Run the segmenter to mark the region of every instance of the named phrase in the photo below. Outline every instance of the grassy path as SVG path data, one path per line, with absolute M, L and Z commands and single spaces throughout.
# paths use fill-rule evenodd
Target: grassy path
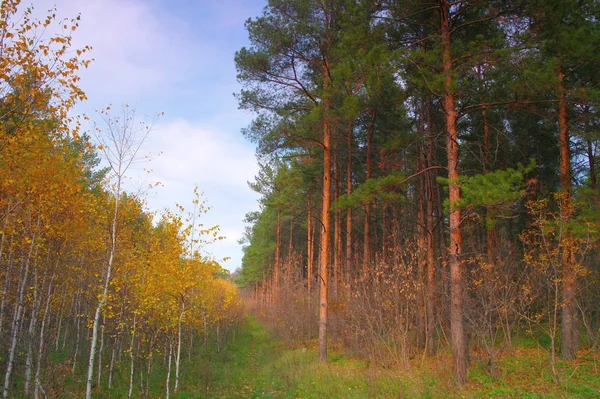
M 209 371 L 205 367 L 204 375 L 205 383 L 203 389 L 198 389 L 202 394 L 193 398 L 226 398 L 287 399 L 291 398 L 314 399 L 337 398 L 359 399 L 370 398 L 396 398 L 402 389 L 400 381 L 396 379 L 380 379 L 381 375 L 371 375 L 362 363 L 330 353 L 330 361 L 326 364 L 319 364 L 316 350 L 285 349 L 275 340 L 253 316 L 249 316 L 247 322 L 238 332 L 234 341 L 230 343 L 220 355 L 204 365 Z M 202 380 L 202 375 L 196 377 Z
M 453 398 L 467 399 L 476 398 L 600 398 L 600 380 L 598 376 L 598 363 L 594 353 L 587 353 L 588 360 L 583 356 L 574 364 L 563 364 L 563 385 L 559 387 L 553 384 L 551 376 L 548 372 L 544 354 L 535 349 L 518 348 L 515 353 L 502 359 L 500 365 L 503 374 L 498 380 L 488 377 L 483 362 L 474 361 L 469 373 L 469 383 L 460 389 L 453 384 L 449 365 L 451 361 L 450 353 L 441 353 L 433 359 L 417 359 L 408 367 L 400 369 L 385 369 L 370 367 L 358 360 L 330 351 L 328 363 L 319 363 L 316 348 L 300 349 L 285 348 L 251 315 L 247 320 L 221 354 L 208 358 L 201 364 L 196 363 L 187 370 L 195 384 L 188 386 L 188 393 L 182 393 L 176 398 L 245 398 L 268 399 L 277 398 L 330 399 Z
M 206 398 L 288 398 L 283 389 L 284 383 L 279 377 L 278 373 L 273 370 L 273 364 L 280 352 L 278 344 L 257 321 L 254 317 L 250 316 L 247 322 L 238 332 L 234 340 L 230 342 L 221 354 L 211 361 L 209 377 L 204 385 Z

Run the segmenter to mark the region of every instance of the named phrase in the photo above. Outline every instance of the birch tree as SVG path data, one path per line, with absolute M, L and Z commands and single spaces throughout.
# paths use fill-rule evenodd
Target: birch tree
M 124 189 L 125 179 L 129 170 L 135 162 L 140 160 L 139 152 L 152 127 L 144 122 L 139 122 L 133 109 L 125 105 L 120 116 L 114 116 L 109 107 L 99 112 L 100 122 L 94 126 L 94 132 L 99 143 L 99 148 L 110 168 L 111 174 L 113 210 L 110 225 L 110 237 L 109 252 L 103 272 L 103 277 L 92 323 L 92 336 L 90 342 L 90 348 L 86 386 L 86 399 L 91 399 L 95 360 L 101 316 L 103 310 L 107 303 L 110 283 L 113 276 L 115 255 L 116 255 L 118 242 L 117 238 L 120 206 Z

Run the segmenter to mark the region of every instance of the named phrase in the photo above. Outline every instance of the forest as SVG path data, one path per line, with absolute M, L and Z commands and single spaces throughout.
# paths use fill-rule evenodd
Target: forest
M 3 0 L 0 5 L 0 379 L 2 398 L 237 398 L 598 397 L 600 390 L 600 205 L 597 164 L 600 141 L 600 1 L 591 0 L 268 0 L 260 16 L 250 16 L 245 26 L 248 39 L 230 59 L 237 72 L 237 103 L 253 120 L 240 134 L 257 148 L 258 174 L 248 187 L 259 195 L 259 211 L 247 213 L 242 266 L 231 275 L 211 253 L 211 245 L 224 240 L 219 227 L 203 221 L 212 208 L 199 186 L 189 192 L 191 208 L 174 202 L 171 209 L 151 212 L 144 194 L 130 189 L 132 168 L 146 158 L 143 147 L 161 114 L 143 119 L 131 105 L 108 106 L 91 115 L 76 115 L 77 105 L 89 99 L 80 86 L 82 73 L 94 60 L 91 46 L 74 46 L 81 17 L 62 19 L 56 7 L 45 14 L 17 0 Z
M 174 210 L 155 214 L 148 211 L 142 196 L 125 191 L 130 166 L 141 157 L 140 147 L 152 128 L 128 106 L 113 110 L 108 107 L 92 117 L 73 117 L 73 106 L 87 97 L 79 87 L 79 72 L 90 64 L 90 47 L 74 48 L 71 41 L 79 25 L 79 18 L 61 20 L 53 11 L 45 19 L 37 19 L 31 7 L 20 5 L 18 0 L 4 0 L 0 7 L 0 365 L 3 398 L 132 397 L 170 397 L 189 384 L 185 365 L 193 361 L 207 363 L 207 346 L 214 345 L 219 350 L 242 318 L 243 310 L 237 287 L 227 279 L 228 272 L 208 253 L 210 243 L 221 239 L 218 226 L 205 226 L 201 218 L 210 208 L 197 189 L 190 195 L 192 210 L 173 203 Z
M 565 384 L 584 360 L 598 355 L 600 332 L 598 155 L 599 134 L 600 2 L 593 0 L 373 0 L 269 0 L 262 14 L 245 22 L 250 44 L 234 54 L 241 90 L 236 94 L 240 107 L 255 116 L 243 133 L 256 147 L 261 169 L 250 187 L 261 195 L 260 211 L 247 213 L 243 263 L 235 279 L 245 289 L 256 313 L 273 325 L 278 337 L 302 345 L 316 345 L 320 362 L 328 361 L 328 351 L 341 347 L 373 365 L 408 369 L 431 358 L 445 359 L 455 385 L 468 384 L 470 372 L 482 365 L 490 378 L 506 375 L 502 358 L 523 355 L 523 341 L 532 344 L 551 383 Z

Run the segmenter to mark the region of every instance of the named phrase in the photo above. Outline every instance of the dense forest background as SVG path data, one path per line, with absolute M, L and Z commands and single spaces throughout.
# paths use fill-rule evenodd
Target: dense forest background
M 410 359 L 450 348 L 455 382 L 465 384 L 470 361 L 475 356 L 485 359 L 492 376 L 498 361 L 518 337 L 533 337 L 546 351 L 554 380 L 558 383 L 557 360 L 574 361 L 580 349 L 599 350 L 600 320 L 598 178 L 600 42 L 600 3 L 594 0 L 456 1 L 270 0 L 262 15 L 246 23 L 251 45 L 236 52 L 235 60 L 242 89 L 238 96 L 240 106 L 254 113 L 255 119 L 243 134 L 256 145 L 261 168 L 251 188 L 262 195 L 260 211 L 248 214 L 243 264 L 236 278 L 250 293 L 257 310 L 274 324 L 282 336 L 305 343 L 318 338 L 320 360 L 327 360 L 327 341 L 341 345 L 380 365 L 408 364 Z

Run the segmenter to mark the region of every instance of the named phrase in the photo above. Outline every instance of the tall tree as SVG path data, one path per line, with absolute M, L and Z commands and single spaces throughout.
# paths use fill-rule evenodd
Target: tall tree
M 492 52 L 484 46 L 496 33 L 495 23 L 509 8 L 501 2 L 477 1 L 454 1 L 440 0 L 433 3 L 415 3 L 403 1 L 393 1 L 385 4 L 393 23 L 392 36 L 404 48 L 401 54 L 405 55 L 406 71 L 413 71 L 409 78 L 412 82 L 422 78 L 420 87 L 439 96 L 443 110 L 446 139 L 446 151 L 448 175 L 449 225 L 448 260 L 450 272 L 451 302 L 450 308 L 451 338 L 454 371 L 457 382 L 462 385 L 466 382 L 468 361 L 467 352 L 467 341 L 464 324 L 464 275 L 462 217 L 461 210 L 458 204 L 461 200 L 460 181 L 460 150 L 462 142 L 460 120 L 466 116 L 466 110 L 478 105 L 464 89 L 472 75 L 480 55 Z M 425 44 L 429 44 L 430 50 L 425 52 Z
M 122 117 L 111 116 L 110 107 L 98 114 L 104 122 L 103 126 L 95 128 L 100 147 L 111 170 L 114 186 L 112 190 L 113 202 L 113 211 L 110 223 L 110 248 L 103 277 L 103 287 L 99 295 L 93 319 L 88 366 L 86 389 L 86 398 L 91 399 L 96 351 L 101 314 L 108 301 L 108 294 L 114 268 L 114 263 L 117 250 L 117 233 L 120 207 L 126 175 L 132 163 L 139 159 L 139 151 L 145 139 L 150 132 L 151 127 L 136 120 L 134 111 L 125 104 Z
M 532 19 L 530 31 L 536 51 L 545 63 L 542 73 L 555 84 L 553 92 L 549 97 L 556 103 L 555 116 L 558 130 L 560 189 L 565 197 L 560 202 L 561 217 L 565 223 L 574 218 L 574 211 L 572 183 L 573 179 L 571 137 L 572 123 L 570 115 L 574 118 L 589 118 L 589 115 L 576 115 L 579 109 L 572 104 L 584 105 L 590 102 L 598 104 L 598 80 L 595 73 L 591 72 L 594 65 L 598 65 L 600 59 L 596 50 L 600 44 L 600 35 L 597 28 L 597 19 L 600 14 L 600 8 L 597 2 L 584 0 L 557 0 L 544 2 L 535 1 L 530 4 L 527 10 Z M 578 275 L 575 262 L 575 255 L 569 243 L 572 232 L 566 231 L 563 239 L 561 261 L 562 281 L 561 357 L 566 360 L 573 360 L 578 346 L 577 319 L 575 307 Z
M 277 128 L 269 129 L 267 133 L 288 145 L 292 142 L 316 144 L 320 150 L 323 167 L 322 174 L 319 262 L 319 359 L 324 362 L 327 357 L 327 327 L 328 311 L 331 217 L 332 122 L 333 90 L 331 69 L 335 63 L 334 51 L 343 2 L 335 0 L 297 0 L 291 1 L 271 0 L 263 12 L 263 16 L 245 23 L 252 43 L 251 49 L 244 48 L 236 53 L 236 64 L 238 71 L 238 79 L 247 87 L 240 92 L 240 105 L 263 115 L 262 120 L 268 119 L 267 115 L 275 119 Z M 310 117 L 317 121 L 319 135 L 302 136 L 283 128 L 282 122 L 298 121 L 298 117 Z M 258 141 L 265 139 L 264 133 L 254 129 L 254 138 Z

